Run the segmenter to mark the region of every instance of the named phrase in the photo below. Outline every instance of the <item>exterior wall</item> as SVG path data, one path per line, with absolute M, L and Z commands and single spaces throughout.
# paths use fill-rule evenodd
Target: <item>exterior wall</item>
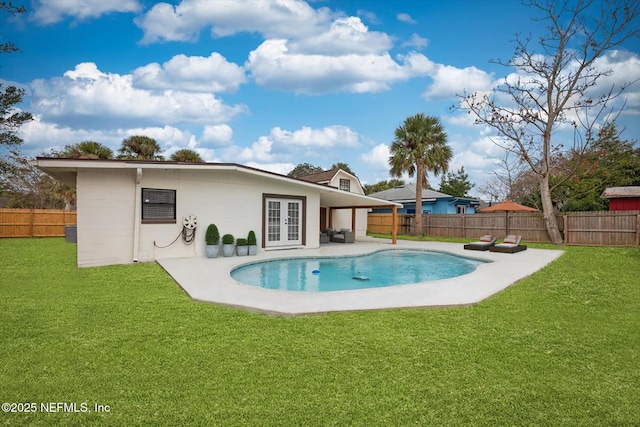
M 340 188 L 340 179 L 348 179 L 350 182 L 350 193 L 365 194 L 359 180 L 346 173 L 343 171 L 338 171 L 329 183 L 329 186 Z M 352 224 L 351 209 L 340 209 L 333 211 L 333 218 L 332 222 L 333 228 L 338 230 L 343 228 L 352 229 Z M 368 209 L 356 209 L 356 228 L 355 233 L 356 237 L 366 236 L 368 216 Z
M 435 202 L 423 202 L 422 207 L 423 213 L 438 214 L 457 214 L 457 205 L 466 205 L 466 214 L 471 214 L 475 213 L 475 208 L 470 205 L 470 202 L 466 201 L 460 201 L 451 203 L 453 199 L 439 199 Z M 398 213 L 411 215 L 415 214 L 415 202 L 403 202 L 403 207 L 398 209 Z M 391 213 L 393 209 L 387 208 L 379 209 L 373 209 L 373 213 Z
M 208 225 L 215 222 L 221 235 L 229 233 L 236 237 L 246 237 L 250 229 L 255 231 L 259 246 L 262 238 L 263 222 L 262 197 L 263 193 L 300 196 L 306 196 L 306 247 L 319 247 L 319 192 L 296 184 L 267 179 L 241 172 L 213 170 L 209 171 L 197 170 L 155 169 L 148 168 L 143 170 L 139 188 L 176 189 L 176 224 L 141 224 L 141 212 L 135 210 L 136 169 L 100 170 L 84 171 L 78 174 L 78 266 L 88 266 L 133 263 L 135 222 L 139 223 L 138 261 L 145 262 L 166 258 L 197 256 L 205 256 L 204 234 Z M 199 224 L 193 244 L 185 245 L 179 237 L 176 242 L 165 248 L 155 247 L 168 245 L 182 232 L 182 217 L 196 214 Z
M 352 229 L 352 214 L 351 209 L 339 209 L 333 211 L 333 220 L 332 222 L 333 228 L 339 230 L 343 228 Z M 366 236 L 368 216 L 368 209 L 356 209 L 356 237 Z
M 358 179 L 355 178 L 340 169 L 335 175 L 329 183 L 328 185 L 336 188 L 340 188 L 340 179 L 348 179 L 350 182 L 350 192 L 358 194 L 364 194 L 362 187 Z
M 609 200 L 609 210 L 612 211 L 639 210 L 640 210 L 640 198 L 614 198 Z
M 78 236 L 77 249 L 77 262 L 79 267 L 131 263 L 133 259 L 133 250 L 134 220 L 137 218 L 134 211 L 136 170 L 79 170 L 77 176 L 77 232 Z

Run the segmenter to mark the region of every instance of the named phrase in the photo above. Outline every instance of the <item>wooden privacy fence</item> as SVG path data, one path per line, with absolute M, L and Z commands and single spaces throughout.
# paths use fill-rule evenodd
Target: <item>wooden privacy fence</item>
M 520 234 L 526 242 L 550 242 L 541 213 L 491 213 L 466 215 L 462 214 L 423 214 L 423 232 L 428 236 L 454 237 L 476 239 L 485 234 L 490 234 L 503 237 L 507 234 Z M 599 212 L 569 212 L 558 216 L 560 229 L 564 236 L 565 243 L 571 245 L 622 246 L 640 246 L 640 211 L 601 211 Z M 368 231 L 374 233 L 391 233 L 392 214 L 368 214 Z M 415 215 L 399 215 L 397 233 L 410 235 L 415 233 Z
M 0 209 L 0 237 L 52 237 L 65 236 L 65 225 L 76 225 L 76 211 L 55 210 L 43 209 Z

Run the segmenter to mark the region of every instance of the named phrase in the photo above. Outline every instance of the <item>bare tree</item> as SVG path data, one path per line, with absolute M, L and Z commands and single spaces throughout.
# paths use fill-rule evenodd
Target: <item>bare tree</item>
M 510 200 L 522 203 L 516 196 L 515 186 L 518 179 L 523 173 L 525 164 L 518 158 L 514 159 L 514 155 L 509 151 L 505 151 L 504 156 L 500 158 L 498 163 L 493 171 L 491 172 L 489 180 L 478 187 L 478 191 L 488 196 L 491 202 L 497 202 L 506 200 Z
M 547 32 L 538 39 L 538 53 L 531 43 L 531 37 L 516 35 L 514 56 L 509 60 L 492 60 L 493 63 L 515 69 L 518 76 L 510 75 L 489 95 L 480 93 L 462 94 L 458 108 L 473 113 L 476 123 L 492 127 L 504 143 L 504 148 L 515 153 L 527 164 L 538 180 L 545 224 L 551 240 L 555 245 L 562 242 L 551 194 L 550 182 L 551 160 L 554 150 L 561 151 L 566 143 L 574 153 L 582 153 L 595 138 L 597 127 L 618 114 L 624 106 L 616 106 L 615 100 L 633 81 L 602 91 L 601 79 L 612 75 L 612 70 L 602 70 L 597 62 L 606 52 L 620 46 L 627 40 L 640 37 L 640 26 L 637 21 L 640 11 L 640 2 L 629 0 L 606 0 L 597 2 L 592 0 L 530 0 L 526 5 L 541 13 L 539 21 L 547 23 Z M 562 140 L 561 135 L 568 132 L 574 136 Z

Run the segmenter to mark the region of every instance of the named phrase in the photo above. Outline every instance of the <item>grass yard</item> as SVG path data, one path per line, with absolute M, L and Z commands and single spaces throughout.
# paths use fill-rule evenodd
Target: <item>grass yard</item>
M 4 403 L 37 403 L 36 413 L 0 413 L 1 425 L 246 425 L 250 426 L 341 425 L 474 425 L 627 426 L 640 424 L 640 249 L 567 247 L 565 255 L 545 269 L 480 304 L 466 307 L 392 310 L 281 318 L 191 301 L 157 264 L 76 269 L 75 246 L 56 239 L 1 239 L 0 310 L 0 397 Z M 89 412 L 42 413 L 41 402 L 86 404 Z M 95 413 L 93 404 L 108 405 L 109 412 Z

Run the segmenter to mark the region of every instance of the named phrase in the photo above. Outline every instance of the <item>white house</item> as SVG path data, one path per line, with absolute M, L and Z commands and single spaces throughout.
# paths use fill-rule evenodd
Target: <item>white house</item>
M 364 191 L 359 179 L 356 176 L 338 168 L 333 169 L 300 177 L 298 179 L 319 184 L 362 195 L 364 195 Z M 343 209 L 333 211 L 321 206 L 320 217 L 321 230 L 330 227 L 338 230 L 344 228 L 353 229 L 352 224 L 352 211 Z M 366 236 L 367 226 L 368 209 L 355 209 L 355 236 Z M 386 207 L 391 208 L 391 206 Z
M 246 237 L 250 229 L 255 232 L 261 250 L 288 248 L 315 248 L 319 246 L 319 232 L 321 228 L 321 211 L 331 215 L 343 210 L 348 211 L 352 221 L 347 227 L 356 230 L 366 229 L 366 216 L 362 225 L 355 210 L 386 206 L 398 206 L 402 205 L 327 186 L 236 164 L 46 158 L 40 157 L 35 160 L 36 166 L 53 177 L 76 189 L 78 262 L 80 267 L 151 261 L 164 258 L 196 256 L 205 256 L 204 232 L 210 223 L 216 224 L 221 234 L 232 234 L 235 238 Z M 196 239 L 191 243 L 182 240 L 183 218 L 197 217 Z

